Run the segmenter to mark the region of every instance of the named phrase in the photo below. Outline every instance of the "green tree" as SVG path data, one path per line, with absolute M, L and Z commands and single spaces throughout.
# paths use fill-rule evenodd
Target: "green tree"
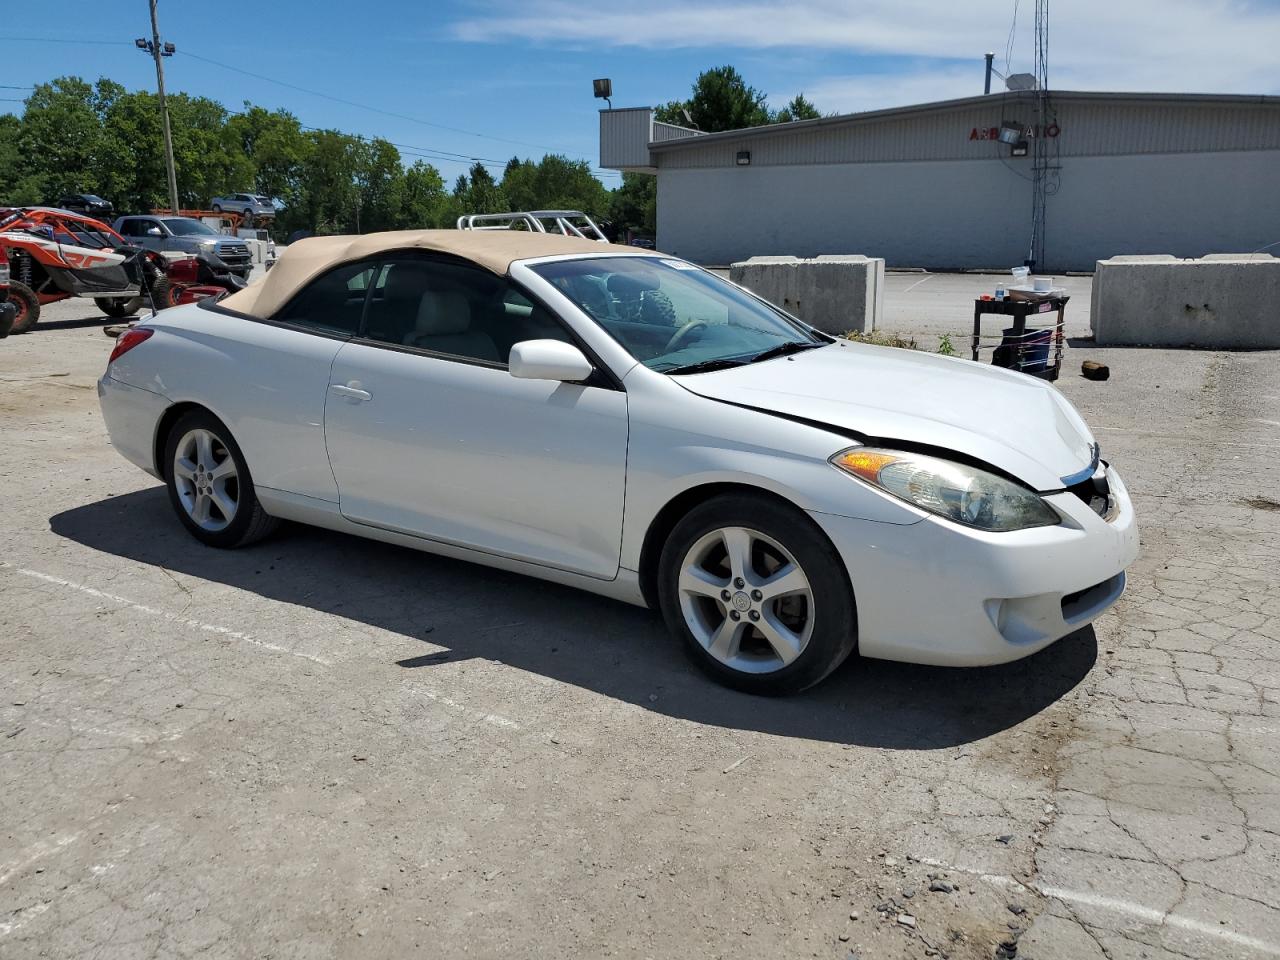
M 17 137 L 18 165 L 10 174 L 13 188 L 22 183 L 24 193 L 42 202 L 55 202 L 64 193 L 100 190 L 95 178 L 98 159 L 102 151 L 102 110 L 120 88 L 109 81 L 99 81 L 100 92 L 81 78 L 68 76 L 37 85 L 27 100 Z
M 306 132 L 309 149 L 301 168 L 301 188 L 294 220 L 297 227 L 321 234 L 352 233 L 359 232 L 360 196 L 357 181 L 360 145 L 356 138 L 333 129 Z
M 644 173 L 624 172 L 622 176 L 622 184 L 611 193 L 609 217 L 621 234 L 628 230 L 653 234 L 656 230 L 656 177 Z
M 572 160 L 562 155 L 548 154 L 539 161 L 526 160 L 522 162 L 513 161 L 508 164 L 500 186 L 512 210 L 563 209 L 581 210 L 593 216 L 603 216 L 608 212 L 610 204 L 609 193 L 592 173 L 589 163 L 584 160 Z
M 356 175 L 360 216 L 360 232 L 370 232 L 394 229 L 399 223 L 399 209 L 403 201 L 404 169 L 399 152 L 394 145 L 383 139 L 376 138 L 366 143 L 360 142 L 356 152 Z
M 437 169 L 419 159 L 404 172 L 400 206 L 397 212 L 396 227 L 405 229 L 453 227 L 452 210 L 443 179 Z
M 731 64 L 703 71 L 693 84 L 691 97 L 688 101 L 669 103 L 655 110 L 655 118 L 663 122 L 681 125 L 687 125 L 681 109 L 688 109 L 694 124 L 703 132 L 714 132 L 758 126 L 770 123 L 772 119 L 766 103 L 766 94 L 749 85 Z
M 478 161 L 469 169 L 469 175 L 460 175 L 455 185 L 454 196 L 459 215 L 467 213 L 493 213 L 504 212 L 508 207 L 508 202 L 502 189 L 485 166 Z
M 794 98 L 775 115 L 774 122 L 781 123 L 821 118 L 821 114 L 813 104 L 802 93 L 798 93 Z
M 309 149 L 309 144 L 297 119 L 285 110 L 269 111 L 246 102 L 244 112 L 229 118 L 227 122 L 235 141 L 244 154 L 252 159 L 255 170 L 253 188 L 258 193 L 284 201 L 287 207 L 295 201 L 300 191 L 299 177 Z
M 44 201 L 41 175 L 31 170 L 22 154 L 19 141 L 22 131 L 22 120 L 13 114 L 0 115 L 0 204 L 19 206 L 37 204 Z

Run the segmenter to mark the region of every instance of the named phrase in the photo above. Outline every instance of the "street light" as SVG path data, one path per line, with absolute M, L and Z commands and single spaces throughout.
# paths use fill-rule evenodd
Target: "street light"
M 159 34 L 157 14 L 157 0 L 149 0 L 152 34 L 152 39 L 140 38 L 135 39 L 135 47 L 153 56 L 156 68 L 158 93 L 161 115 L 171 209 L 176 214 L 179 209 L 179 202 L 170 123 L 163 77 L 162 58 L 173 56 L 176 52 L 176 46 L 169 42 L 162 43 Z

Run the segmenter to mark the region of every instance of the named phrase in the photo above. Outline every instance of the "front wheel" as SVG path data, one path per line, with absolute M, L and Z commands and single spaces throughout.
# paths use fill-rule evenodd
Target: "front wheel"
M 25 284 L 18 281 L 11 281 L 9 289 L 10 302 L 14 303 L 18 309 L 10 333 L 19 334 L 27 332 L 37 324 L 40 314 L 40 304 L 37 296 L 31 288 Z
M 846 659 L 856 644 L 856 613 L 843 562 L 829 540 L 803 511 L 771 498 L 744 493 L 715 498 L 695 508 L 674 527 L 660 558 L 658 591 L 661 609 L 670 631 L 683 638 L 693 661 L 720 682 L 746 692 L 767 695 L 793 694 L 821 681 Z
M 209 546 L 227 548 L 244 546 L 266 537 L 276 528 L 278 521 L 266 513 L 259 502 L 245 459 L 226 426 L 209 412 L 198 410 L 182 416 L 171 431 L 165 446 L 165 475 L 170 501 L 181 522 L 195 538 Z

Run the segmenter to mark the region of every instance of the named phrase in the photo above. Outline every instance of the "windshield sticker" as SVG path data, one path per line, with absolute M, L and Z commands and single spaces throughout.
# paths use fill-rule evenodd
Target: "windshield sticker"
M 701 269 L 695 265 L 685 261 L 677 260 L 664 259 L 659 261 L 664 265 L 680 270 L 686 270 L 695 271 Z

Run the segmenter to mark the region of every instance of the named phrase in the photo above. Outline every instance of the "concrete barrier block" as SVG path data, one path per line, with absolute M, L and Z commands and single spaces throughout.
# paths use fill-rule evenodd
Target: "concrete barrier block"
M 757 257 L 731 265 L 730 276 L 732 280 L 822 331 L 837 335 L 856 330 L 862 332 L 872 329 L 883 319 L 884 259 L 855 255 L 825 255 L 813 259 L 779 256 Z
M 1280 259 L 1268 254 L 1218 254 L 1199 259 L 1180 260 L 1172 257 L 1119 257 L 1097 262 L 1092 288 L 1091 323 L 1097 344 L 1190 347 L 1213 349 L 1280 349 Z

